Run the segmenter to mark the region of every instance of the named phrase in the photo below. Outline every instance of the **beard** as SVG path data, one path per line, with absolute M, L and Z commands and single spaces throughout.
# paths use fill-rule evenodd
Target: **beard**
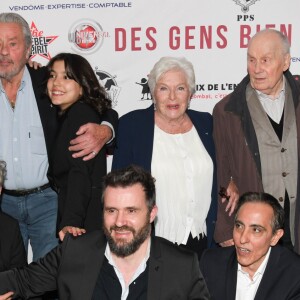
M 147 220 L 143 226 L 137 232 L 134 228 L 127 226 L 123 226 L 119 227 L 115 225 L 109 228 L 103 227 L 104 233 L 107 239 L 110 249 L 112 253 L 119 257 L 126 257 L 136 252 L 142 244 L 148 237 L 150 235 L 151 227 L 150 220 L 150 216 L 148 216 Z M 132 232 L 133 236 L 132 240 L 127 242 L 125 239 L 114 240 L 111 234 L 113 230 L 121 231 L 124 230 Z
M 0 56 L 0 61 L 4 61 L 10 64 L 11 67 L 6 70 L 1 70 L 0 68 L 0 78 L 6 79 L 7 80 L 11 80 L 15 75 L 19 74 L 22 69 L 24 68 L 27 61 L 27 59 L 25 55 L 22 60 L 18 63 L 15 62 L 8 57 L 1 55 Z

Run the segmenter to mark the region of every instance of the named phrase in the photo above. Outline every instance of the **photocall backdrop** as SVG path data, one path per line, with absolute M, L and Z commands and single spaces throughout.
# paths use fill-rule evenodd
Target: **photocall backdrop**
M 151 98 L 147 88 L 147 75 L 157 60 L 163 56 L 184 56 L 193 63 L 196 75 L 197 90 L 191 103 L 191 109 L 211 112 L 215 104 L 232 91 L 246 74 L 246 48 L 250 37 L 260 30 L 267 27 L 279 30 L 288 36 L 291 44 L 291 73 L 300 74 L 300 33 L 299 0 L 284 1 L 280 0 L 158 0 L 105 1 L 101 0 L 56 0 L 38 0 L 34 1 L 24 0 L 7 0 L 0 2 L 0 12 L 15 12 L 20 14 L 28 21 L 32 34 L 32 59 L 46 65 L 51 57 L 60 52 L 72 52 L 85 56 L 94 69 L 97 76 L 110 95 L 114 106 L 120 116 L 132 110 L 148 107 L 151 103 Z

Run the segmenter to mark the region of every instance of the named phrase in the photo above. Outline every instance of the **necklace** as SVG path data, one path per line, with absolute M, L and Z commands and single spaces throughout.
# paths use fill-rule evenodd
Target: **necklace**
M 12 101 L 9 100 L 11 107 L 14 111 L 15 108 L 15 103 L 16 102 Z
M 16 100 L 19 88 L 20 88 L 21 82 L 21 81 L 16 84 L 6 84 L 4 87 L 6 95 L 7 100 L 8 100 L 11 107 L 14 111 L 16 104 Z

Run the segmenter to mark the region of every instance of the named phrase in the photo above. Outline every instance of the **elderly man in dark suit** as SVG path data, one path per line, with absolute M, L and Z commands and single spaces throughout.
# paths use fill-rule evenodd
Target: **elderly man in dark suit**
M 7 270 L 16 267 L 20 267 L 27 264 L 26 254 L 24 246 L 20 232 L 18 222 L 11 217 L 0 211 L 0 271 Z M 0 195 L 1 192 L 6 173 L 6 165 L 4 161 L 0 161 Z
M 200 263 L 200 267 L 202 271 L 213 300 L 293 300 L 300 299 L 300 258 L 298 255 L 287 248 L 276 244 L 283 235 L 284 221 L 284 211 L 276 199 L 272 196 L 266 193 L 246 193 L 239 200 L 234 223 L 233 238 L 235 247 L 221 248 L 208 250 L 204 253 Z
M 289 70 L 290 62 L 290 43 L 288 37 L 279 31 L 272 29 L 264 29 L 255 34 L 249 42 L 247 53 L 247 65 L 248 75 L 242 80 L 234 91 L 216 104 L 213 113 L 213 125 L 216 153 L 218 184 L 223 187 L 225 191 L 219 199 L 218 206 L 218 214 L 214 236 L 215 240 L 223 246 L 232 245 L 233 209 L 230 209 L 230 216 L 225 212 L 226 208 L 237 201 L 239 196 L 248 191 L 266 192 L 274 196 L 285 210 L 285 222 L 284 235 L 280 243 L 286 246 L 300 254 L 300 187 L 299 183 L 300 165 L 299 161 L 300 153 L 300 84 L 292 75 Z
M 182 249 L 163 238 L 151 237 L 151 224 L 156 217 L 157 209 L 155 202 L 155 191 L 154 178 L 140 167 L 130 166 L 125 169 L 113 171 L 104 178 L 103 200 L 104 208 L 103 216 L 104 224 L 104 231 L 108 242 L 103 242 L 101 233 L 96 231 L 77 237 L 68 236 L 64 239 L 63 243 L 37 262 L 23 268 L 0 273 L 0 294 L 13 290 L 18 295 L 27 299 L 50 290 L 58 288 L 60 299 L 140 299 L 162 300 L 169 299 L 209 299 L 208 290 L 199 269 L 198 259 L 195 253 Z

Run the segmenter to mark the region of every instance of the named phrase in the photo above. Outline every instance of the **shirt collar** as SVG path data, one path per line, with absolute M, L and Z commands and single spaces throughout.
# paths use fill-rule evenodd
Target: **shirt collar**
M 267 265 L 269 258 L 271 250 L 271 247 L 269 247 L 269 249 L 263 261 L 255 273 L 253 277 L 253 280 L 255 280 L 255 278 L 259 275 L 263 275 Z M 242 272 L 241 273 L 249 275 L 248 273 L 243 270 L 242 271 L 242 267 L 238 262 L 238 272 Z
M 255 90 L 257 94 L 259 99 L 263 100 L 264 99 L 275 100 L 280 99 L 281 95 L 284 94 L 285 94 L 285 84 L 286 80 L 284 75 L 283 78 L 282 87 L 280 91 L 281 92 L 279 92 L 277 97 L 273 99 L 274 98 L 272 98 L 268 95 L 261 92 L 257 90 Z
M 31 81 L 30 75 L 28 70 L 27 67 L 25 67 L 21 81 L 21 83 L 19 87 L 18 91 L 22 91 L 25 87 L 26 86 L 26 82 Z M 2 93 L 5 93 L 5 91 L 2 84 L 2 80 L 0 80 L 0 89 Z
M 105 251 L 105 256 L 110 264 L 115 268 L 116 268 L 116 265 L 113 259 L 111 251 L 108 243 L 107 243 Z M 151 238 L 149 238 L 149 240 L 145 257 L 144 258 L 142 261 L 140 266 L 143 265 L 143 269 L 145 270 L 146 269 L 146 265 L 148 260 L 150 256 L 151 242 Z

